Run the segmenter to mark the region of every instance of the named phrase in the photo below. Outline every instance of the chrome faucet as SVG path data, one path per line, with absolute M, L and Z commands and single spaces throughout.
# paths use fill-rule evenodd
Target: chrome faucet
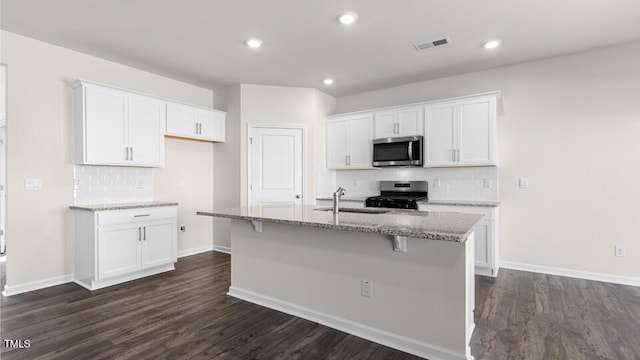
M 344 188 L 340 187 L 333 193 L 333 213 L 338 215 L 339 211 L 339 204 L 341 196 L 345 195 L 346 191 Z

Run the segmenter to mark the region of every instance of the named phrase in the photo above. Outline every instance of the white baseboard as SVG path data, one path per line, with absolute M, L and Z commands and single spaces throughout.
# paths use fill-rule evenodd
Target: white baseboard
M 218 245 L 213 245 L 213 251 L 222 252 L 222 253 L 231 254 L 231 248 L 229 247 Z
M 440 347 L 374 328 L 348 320 L 330 315 L 277 299 L 234 287 L 229 288 L 228 295 L 240 299 L 269 308 L 324 325 L 392 348 L 425 358 L 433 360 L 458 360 L 467 359 L 464 353 L 457 353 Z
M 178 258 L 194 255 L 214 250 L 214 248 L 213 244 L 201 247 L 183 250 L 179 251 L 177 255 Z
M 3 296 L 10 296 L 54 286 L 60 285 L 71 282 L 74 280 L 73 274 L 69 274 L 61 276 L 32 282 L 16 285 L 11 286 L 6 284 L 2 293 Z
M 591 272 L 568 269 L 543 266 L 505 261 L 501 261 L 501 267 L 511 269 L 524 271 L 554 275 L 575 278 L 605 282 L 625 285 L 636 286 L 640 287 L 640 278 L 629 277 Z

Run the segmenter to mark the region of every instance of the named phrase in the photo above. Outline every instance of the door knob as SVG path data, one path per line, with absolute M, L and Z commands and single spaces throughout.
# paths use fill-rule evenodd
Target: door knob
M 300 199 L 301 197 L 302 196 L 298 194 L 296 195 L 295 196 L 296 199 Z

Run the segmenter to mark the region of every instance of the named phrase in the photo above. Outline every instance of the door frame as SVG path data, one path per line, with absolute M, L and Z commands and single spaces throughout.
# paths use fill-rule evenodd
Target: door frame
M 251 168 L 251 150 L 252 142 L 251 144 L 252 130 L 255 129 L 264 128 L 285 129 L 302 130 L 302 152 L 301 156 L 302 160 L 302 187 L 301 191 L 303 205 L 305 200 L 306 176 L 305 177 L 306 169 L 306 163 L 305 158 L 307 151 L 307 144 L 306 139 L 307 133 L 307 129 L 306 125 L 302 124 L 274 123 L 247 123 L 247 136 L 246 140 L 247 152 L 247 182 L 246 186 L 247 194 L 247 201 L 246 205 L 247 207 L 251 206 L 251 184 L 252 175 Z

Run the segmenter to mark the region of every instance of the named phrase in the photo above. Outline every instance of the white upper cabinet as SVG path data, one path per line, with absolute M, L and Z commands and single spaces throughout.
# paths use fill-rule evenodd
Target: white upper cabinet
M 496 126 L 496 96 L 485 96 L 481 97 L 430 104 L 425 107 L 425 167 L 431 167 L 444 166 L 448 167 L 463 166 L 476 166 L 497 165 Z
M 164 145 L 163 141 L 165 114 L 165 104 L 157 99 L 99 85 L 77 81 L 72 85 L 73 97 L 73 120 L 75 131 L 75 163 L 80 164 L 134 166 L 161 167 L 164 162 Z
M 129 160 L 137 164 L 153 166 L 158 165 L 162 166 L 164 159 L 164 129 L 163 125 L 165 120 L 165 103 L 153 98 L 135 95 L 131 95 L 129 99 L 128 141 L 130 148 Z
M 226 113 L 212 109 L 208 109 L 177 103 L 167 103 L 166 134 L 172 136 L 191 138 L 201 140 L 221 142 L 225 142 L 225 129 Z
M 373 113 L 358 114 L 331 118 L 327 122 L 327 167 L 333 169 L 355 169 L 372 168 Z
M 424 135 L 423 127 L 424 123 L 423 106 L 412 106 L 410 107 L 398 108 L 376 111 L 374 115 L 374 138 L 381 138 L 405 136 L 420 135 Z

